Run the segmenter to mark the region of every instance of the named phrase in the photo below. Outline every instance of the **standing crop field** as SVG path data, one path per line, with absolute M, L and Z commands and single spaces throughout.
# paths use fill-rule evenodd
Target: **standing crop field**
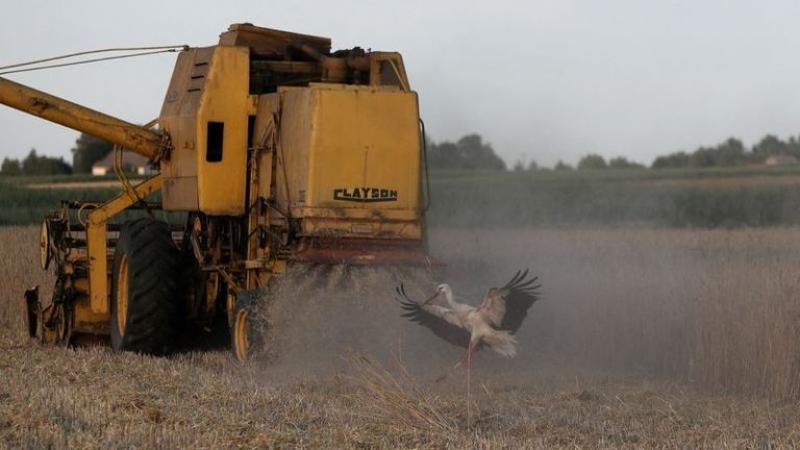
M 435 171 L 430 174 L 431 201 L 428 217 L 430 225 L 444 228 L 595 227 L 638 226 L 665 228 L 731 228 L 800 225 L 800 170 L 789 168 L 738 168 L 695 170 L 610 170 L 561 172 L 545 171 L 527 172 Z M 3 207 L 0 225 L 38 224 L 43 216 L 59 206 L 61 200 L 104 200 L 119 192 L 116 179 L 79 176 L 54 177 L 0 177 L 0 203 Z
M 402 333 L 430 333 L 422 328 L 403 328 L 392 348 L 370 348 L 375 336 L 364 335 L 350 342 L 334 341 L 313 319 L 275 325 L 303 330 L 305 349 L 245 366 L 237 365 L 225 351 L 189 352 L 166 358 L 111 353 L 106 347 L 69 349 L 41 347 L 24 338 L 21 302 L 23 288 L 49 279 L 37 269 L 36 228 L 0 228 L 0 287 L 4 293 L 0 313 L 0 448 L 189 447 L 193 448 L 252 447 L 583 448 L 696 448 L 797 446 L 800 442 L 800 413 L 796 407 L 798 366 L 796 326 L 800 229 L 721 231 L 624 230 L 620 231 L 466 230 L 437 229 L 432 232 L 433 253 L 448 263 L 445 277 L 459 295 L 476 302 L 487 286 L 505 282 L 517 268 L 528 266 L 543 279 L 543 296 L 519 334 L 520 354 L 512 361 L 481 351 L 473 366 L 472 389 L 467 398 L 464 371 L 451 369 L 462 354 L 431 336 L 424 349 Z M 365 317 L 380 313 L 382 333 L 392 335 L 401 322 L 389 287 L 362 280 L 358 290 Z M 441 360 L 419 357 L 435 349 Z M 331 298 L 306 299 L 323 302 Z
M 578 227 L 587 228 L 629 226 L 668 228 L 731 228 L 798 225 L 800 221 L 800 178 L 796 170 L 732 169 L 719 169 L 706 171 L 652 170 L 611 170 L 556 172 L 435 172 L 431 177 L 432 199 L 429 217 L 432 224 L 461 228 Z
M 99 180 L 84 176 L 52 176 L 50 177 L 0 177 L 0 205 L 2 205 L 2 214 L 0 214 L 0 226 L 17 225 L 40 224 L 45 215 L 59 208 L 62 200 L 68 200 L 103 201 L 119 193 L 120 189 L 115 186 L 109 186 L 107 179 Z

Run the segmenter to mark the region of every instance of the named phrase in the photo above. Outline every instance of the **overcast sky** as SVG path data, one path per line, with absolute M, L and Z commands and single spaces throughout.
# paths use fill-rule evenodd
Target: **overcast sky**
M 468 132 L 481 133 L 509 163 L 522 157 L 550 165 L 560 159 L 573 163 L 585 153 L 596 152 L 608 157 L 623 155 L 646 164 L 659 154 L 714 144 L 734 135 L 750 144 L 768 132 L 784 137 L 800 132 L 800 1 L 700 1 L 431 1 L 265 1 L 57 1 L 29 0 L 4 3 L 0 23 L 0 66 L 80 50 L 108 47 L 171 44 L 212 45 L 231 22 L 250 22 L 257 25 L 331 37 L 335 48 L 359 46 L 376 50 L 396 50 L 402 52 L 412 86 L 419 93 L 423 118 L 433 140 L 455 139 Z M 7 77 L 139 124 L 157 116 L 176 55 L 168 54 L 16 75 Z M 0 156 L 23 157 L 33 146 L 41 153 L 66 157 L 78 133 L 0 106 Z

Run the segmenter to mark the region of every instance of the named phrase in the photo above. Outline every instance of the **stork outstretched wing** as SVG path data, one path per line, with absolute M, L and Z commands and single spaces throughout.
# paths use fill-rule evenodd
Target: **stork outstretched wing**
M 405 311 L 402 316 L 407 318 L 413 322 L 420 324 L 430 329 L 439 337 L 454 345 L 467 348 L 470 340 L 470 335 L 452 311 L 448 308 L 428 303 L 420 303 L 410 298 L 405 291 L 403 284 L 395 289 L 400 298 L 399 302 Z
M 527 314 L 528 309 L 540 298 L 537 289 L 541 288 L 541 284 L 537 284 L 538 276 L 526 280 L 528 269 L 524 271 L 518 271 L 512 279 L 501 288 L 491 288 L 477 310 L 482 314 L 499 330 L 505 330 L 513 334 L 517 332 Z

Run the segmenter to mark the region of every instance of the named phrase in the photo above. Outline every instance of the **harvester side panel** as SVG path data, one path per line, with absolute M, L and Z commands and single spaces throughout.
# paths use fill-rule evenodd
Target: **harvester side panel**
M 281 88 L 279 92 L 280 98 L 280 127 L 279 150 L 277 161 L 275 190 L 278 203 L 288 211 L 292 212 L 293 217 L 301 217 L 294 213 L 298 206 L 303 206 L 306 202 L 308 179 L 309 175 L 307 154 L 312 142 L 312 135 L 315 131 L 315 111 L 313 107 L 313 91 L 307 88 Z M 340 167 L 331 167 L 330 170 L 340 170 Z
M 246 160 L 247 156 L 248 114 L 255 109 L 249 94 L 249 50 L 245 47 L 219 46 L 190 52 L 178 64 L 162 111 L 161 124 L 174 141 L 172 157 L 161 166 L 165 178 L 164 207 L 168 210 L 200 211 L 210 215 L 241 215 L 245 212 Z
M 303 231 L 305 235 L 417 240 L 421 238 L 420 177 L 420 138 L 416 94 L 393 87 L 377 87 L 314 84 L 306 88 L 282 89 L 281 156 L 277 173 L 276 187 L 282 204 L 290 204 L 292 215 L 303 219 Z M 284 173 L 291 174 L 284 180 Z
M 412 217 L 418 213 L 420 141 L 416 93 L 390 88 L 370 88 L 342 85 L 328 85 L 314 89 L 318 132 L 314 134 L 309 155 L 311 182 L 305 208 L 326 210 L 334 208 L 408 211 Z M 378 187 L 389 192 L 371 192 L 356 197 L 355 187 Z M 350 163 L 334 173 L 325 169 L 336 165 L 346 160 Z M 342 187 L 350 187 L 349 192 L 335 192 Z M 357 179 L 358 185 L 346 186 Z
M 197 171 L 196 112 L 199 108 L 203 85 L 214 48 L 194 48 L 179 54 L 160 114 L 160 126 L 171 138 L 173 148 L 169 161 L 162 162 L 160 169 L 163 179 L 162 198 L 165 209 L 177 211 L 196 211 L 200 208 L 197 196 Z

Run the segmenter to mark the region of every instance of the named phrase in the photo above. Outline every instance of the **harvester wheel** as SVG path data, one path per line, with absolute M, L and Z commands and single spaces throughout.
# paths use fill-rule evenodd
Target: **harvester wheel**
M 240 296 L 238 300 L 228 299 L 234 302 L 232 310 L 231 331 L 231 338 L 232 350 L 237 360 L 243 363 L 247 362 L 263 350 L 264 344 L 262 331 L 257 318 L 257 313 L 251 300 L 247 294 Z
M 169 351 L 174 339 L 180 299 L 180 256 L 179 251 L 172 239 L 170 228 L 166 223 L 148 218 L 144 218 L 127 222 L 121 229 L 115 253 L 112 276 L 111 307 L 110 324 L 112 349 L 119 351 L 131 351 L 149 354 L 164 354 Z

